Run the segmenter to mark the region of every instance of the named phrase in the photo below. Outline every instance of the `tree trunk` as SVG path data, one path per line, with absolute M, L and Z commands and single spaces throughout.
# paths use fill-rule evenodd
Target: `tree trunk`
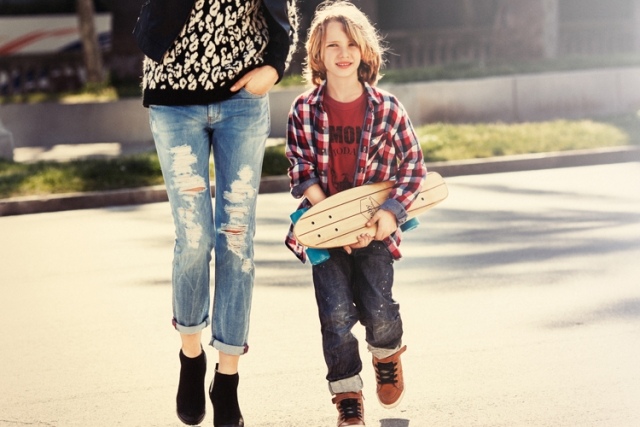
M 103 71 L 102 58 L 98 42 L 94 19 L 94 6 L 92 0 L 76 0 L 79 25 L 79 30 L 82 44 L 84 61 L 87 73 L 87 83 L 103 83 Z

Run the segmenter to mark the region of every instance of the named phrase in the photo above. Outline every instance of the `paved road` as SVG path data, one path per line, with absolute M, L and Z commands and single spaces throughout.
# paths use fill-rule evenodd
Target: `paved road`
M 369 427 L 482 426 L 640 426 L 640 163 L 620 164 L 448 178 L 450 199 L 422 218 L 422 226 L 404 237 L 405 258 L 398 263 L 395 294 L 402 306 L 408 349 L 404 359 L 408 392 L 401 407 L 387 411 L 377 405 L 371 368 L 365 364 L 365 408 Z M 3 327 L 0 342 L 0 426 L 179 426 L 173 407 L 178 365 L 178 338 L 170 326 L 170 272 L 172 233 L 167 203 L 41 214 L 0 218 L 0 313 Z M 326 387 L 309 267 L 298 263 L 282 245 L 287 216 L 296 204 L 285 192 L 261 195 L 256 257 L 258 269 L 252 318 L 251 352 L 242 358 L 241 401 L 248 427 L 333 426 L 336 418 Z M 203 425 L 212 425 L 209 413 Z

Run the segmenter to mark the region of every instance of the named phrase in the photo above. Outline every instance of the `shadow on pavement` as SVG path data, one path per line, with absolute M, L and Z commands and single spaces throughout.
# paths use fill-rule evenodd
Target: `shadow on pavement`
M 395 419 L 386 419 L 380 420 L 381 422 L 380 427 L 408 427 L 409 425 L 409 420 L 403 419 L 397 419 L 393 418 Z

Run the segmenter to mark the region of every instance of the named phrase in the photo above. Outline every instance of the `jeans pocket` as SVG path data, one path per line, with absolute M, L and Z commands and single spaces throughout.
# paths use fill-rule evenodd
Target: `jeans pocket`
M 244 87 L 243 87 L 238 91 L 238 95 L 243 98 L 256 99 L 261 99 L 267 96 L 267 93 L 263 94 L 254 94 Z

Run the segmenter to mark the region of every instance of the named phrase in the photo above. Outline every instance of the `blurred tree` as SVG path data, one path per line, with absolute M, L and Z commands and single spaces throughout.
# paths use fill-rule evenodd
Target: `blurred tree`
M 104 82 L 103 63 L 100 48 L 98 42 L 94 19 L 95 10 L 93 0 L 76 0 L 80 36 L 83 50 L 84 61 L 87 72 L 87 83 L 92 84 L 98 84 Z

